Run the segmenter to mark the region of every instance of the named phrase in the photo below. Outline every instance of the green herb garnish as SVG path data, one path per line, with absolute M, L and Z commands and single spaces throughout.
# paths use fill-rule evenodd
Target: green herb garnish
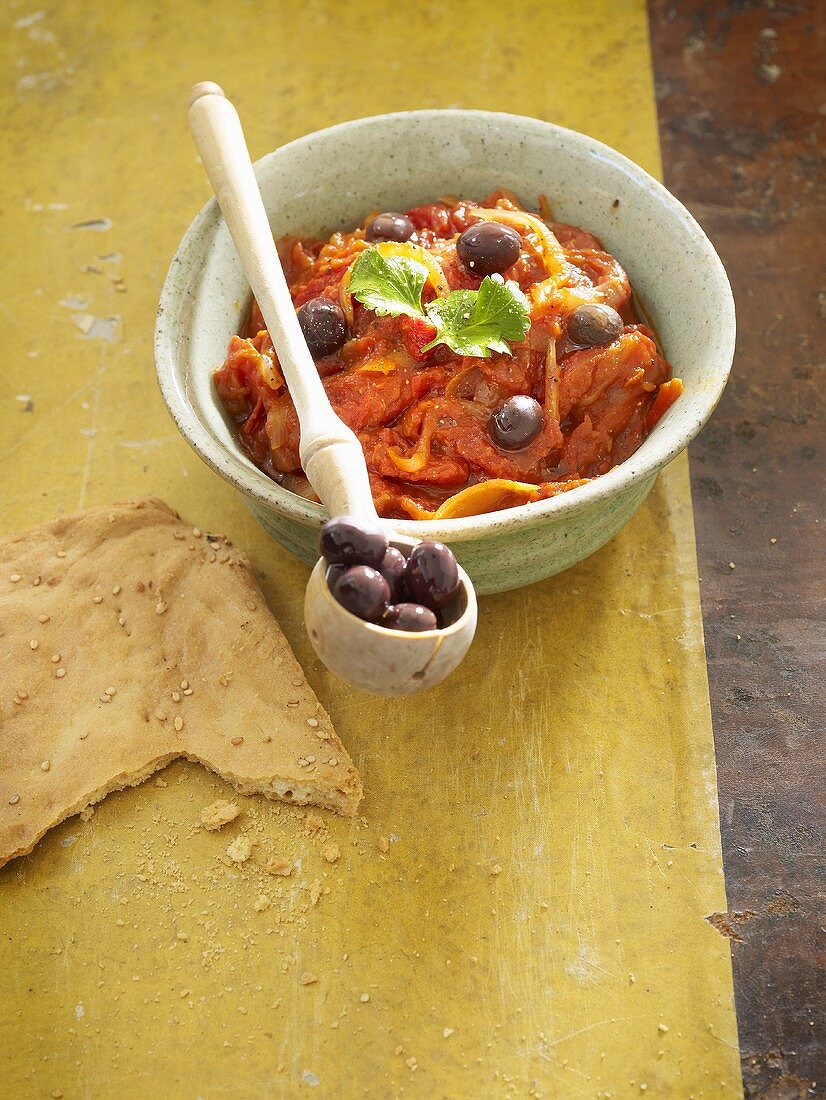
M 421 350 L 427 351 L 440 344 L 446 344 L 455 354 L 487 358 L 494 352 L 513 354 L 508 343 L 524 340 L 530 326 L 530 308 L 527 299 L 514 282 L 505 283 L 501 277 L 484 277 L 478 291 L 457 290 L 422 307 L 421 296 L 428 272 L 424 265 L 414 260 L 399 256 L 384 257 L 375 249 L 368 249 L 360 254 L 351 269 L 349 289 L 354 298 L 381 316 L 408 316 L 427 320 L 437 328 L 437 336 Z
M 428 272 L 424 265 L 408 258 L 395 256 L 385 257 L 376 249 L 372 248 L 361 253 L 351 268 L 349 290 L 353 297 L 380 316 L 401 316 L 422 317 L 421 296 Z
M 466 356 L 489 357 L 492 352 L 512 354 L 508 341 L 515 342 L 523 340 L 530 326 L 530 315 L 528 301 L 515 283 L 508 283 L 488 276 L 483 279 L 478 291 L 466 290 L 453 291 L 445 298 L 435 300 L 427 305 L 427 318 L 437 327 L 437 337 L 421 350 L 426 351 L 443 342 L 455 353 Z

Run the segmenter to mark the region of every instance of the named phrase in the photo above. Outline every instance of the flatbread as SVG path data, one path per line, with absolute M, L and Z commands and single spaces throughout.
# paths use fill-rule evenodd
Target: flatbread
M 118 789 L 137 784 L 178 756 L 203 763 L 245 794 L 256 793 L 297 804 L 314 804 L 352 817 L 363 794 L 359 775 L 267 606 L 247 560 L 224 537 L 203 534 L 184 522 L 161 500 L 147 499 L 91 509 L 0 540 L 0 865 L 29 851 L 48 829 Z

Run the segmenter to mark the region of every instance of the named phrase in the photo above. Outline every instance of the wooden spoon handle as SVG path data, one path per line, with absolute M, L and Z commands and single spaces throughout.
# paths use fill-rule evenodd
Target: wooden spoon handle
M 189 119 L 190 129 L 253 292 L 266 323 L 300 423 L 300 460 L 309 480 L 331 515 L 351 514 L 376 519 L 365 461 L 359 440 L 332 409 L 300 327 L 268 221 L 237 112 L 216 83 L 204 82 L 194 85 L 190 100 Z

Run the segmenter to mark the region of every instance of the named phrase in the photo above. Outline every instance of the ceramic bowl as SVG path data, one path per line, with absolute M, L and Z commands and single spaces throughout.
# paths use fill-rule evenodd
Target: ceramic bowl
M 532 118 L 476 111 L 437 109 L 365 118 L 316 132 L 287 145 L 257 161 L 256 172 L 274 234 L 322 235 L 354 225 L 371 209 L 406 209 L 449 192 L 480 199 L 500 186 L 512 190 L 532 209 L 540 192 L 547 195 L 556 219 L 590 229 L 623 264 L 685 391 L 634 455 L 595 481 L 551 499 L 481 516 L 432 522 L 397 521 L 392 526 L 406 536 L 440 539 L 450 545 L 482 594 L 526 585 L 570 567 L 606 543 L 643 503 L 659 471 L 687 446 L 713 412 L 729 375 L 735 340 L 734 302 L 722 263 L 697 222 L 664 187 L 624 156 L 587 136 Z M 228 341 L 243 325 L 250 304 L 250 291 L 224 221 L 213 198 L 194 219 L 174 257 L 162 291 L 155 336 L 155 355 L 161 392 L 181 433 L 205 462 L 237 488 L 266 532 L 308 563 L 316 562 L 319 529 L 327 516 L 321 507 L 281 488 L 258 470 L 241 452 L 212 384 L 212 373 L 223 361 Z

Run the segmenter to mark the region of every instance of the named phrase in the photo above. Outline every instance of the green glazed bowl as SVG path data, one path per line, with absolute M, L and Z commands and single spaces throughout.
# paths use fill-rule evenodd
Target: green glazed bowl
M 392 521 L 393 529 L 416 538 L 437 538 L 451 546 L 481 595 L 526 585 L 570 567 L 608 542 L 644 501 L 658 472 L 687 446 L 714 410 L 728 378 L 736 340 L 733 296 L 722 263 L 697 222 L 664 187 L 625 157 L 589 137 L 536 119 L 481 111 L 437 110 L 392 114 L 353 121 L 308 135 L 258 160 L 256 172 L 274 234 L 322 235 L 357 224 L 371 209 L 406 209 L 449 192 L 479 199 L 499 187 L 509 188 L 530 208 L 540 192 L 548 196 L 556 219 L 591 230 L 625 267 L 685 392 L 632 457 L 594 481 L 548 500 L 480 516 L 431 522 Z M 156 369 L 163 397 L 181 433 L 204 461 L 239 490 L 258 521 L 271 536 L 309 564 L 316 562 L 319 529 L 327 517 L 322 507 L 285 490 L 264 475 L 241 453 L 213 386 L 212 373 L 223 361 L 230 336 L 238 332 L 248 314 L 250 291 L 223 218 L 213 198 L 194 219 L 174 257 L 162 291 L 155 334 Z

